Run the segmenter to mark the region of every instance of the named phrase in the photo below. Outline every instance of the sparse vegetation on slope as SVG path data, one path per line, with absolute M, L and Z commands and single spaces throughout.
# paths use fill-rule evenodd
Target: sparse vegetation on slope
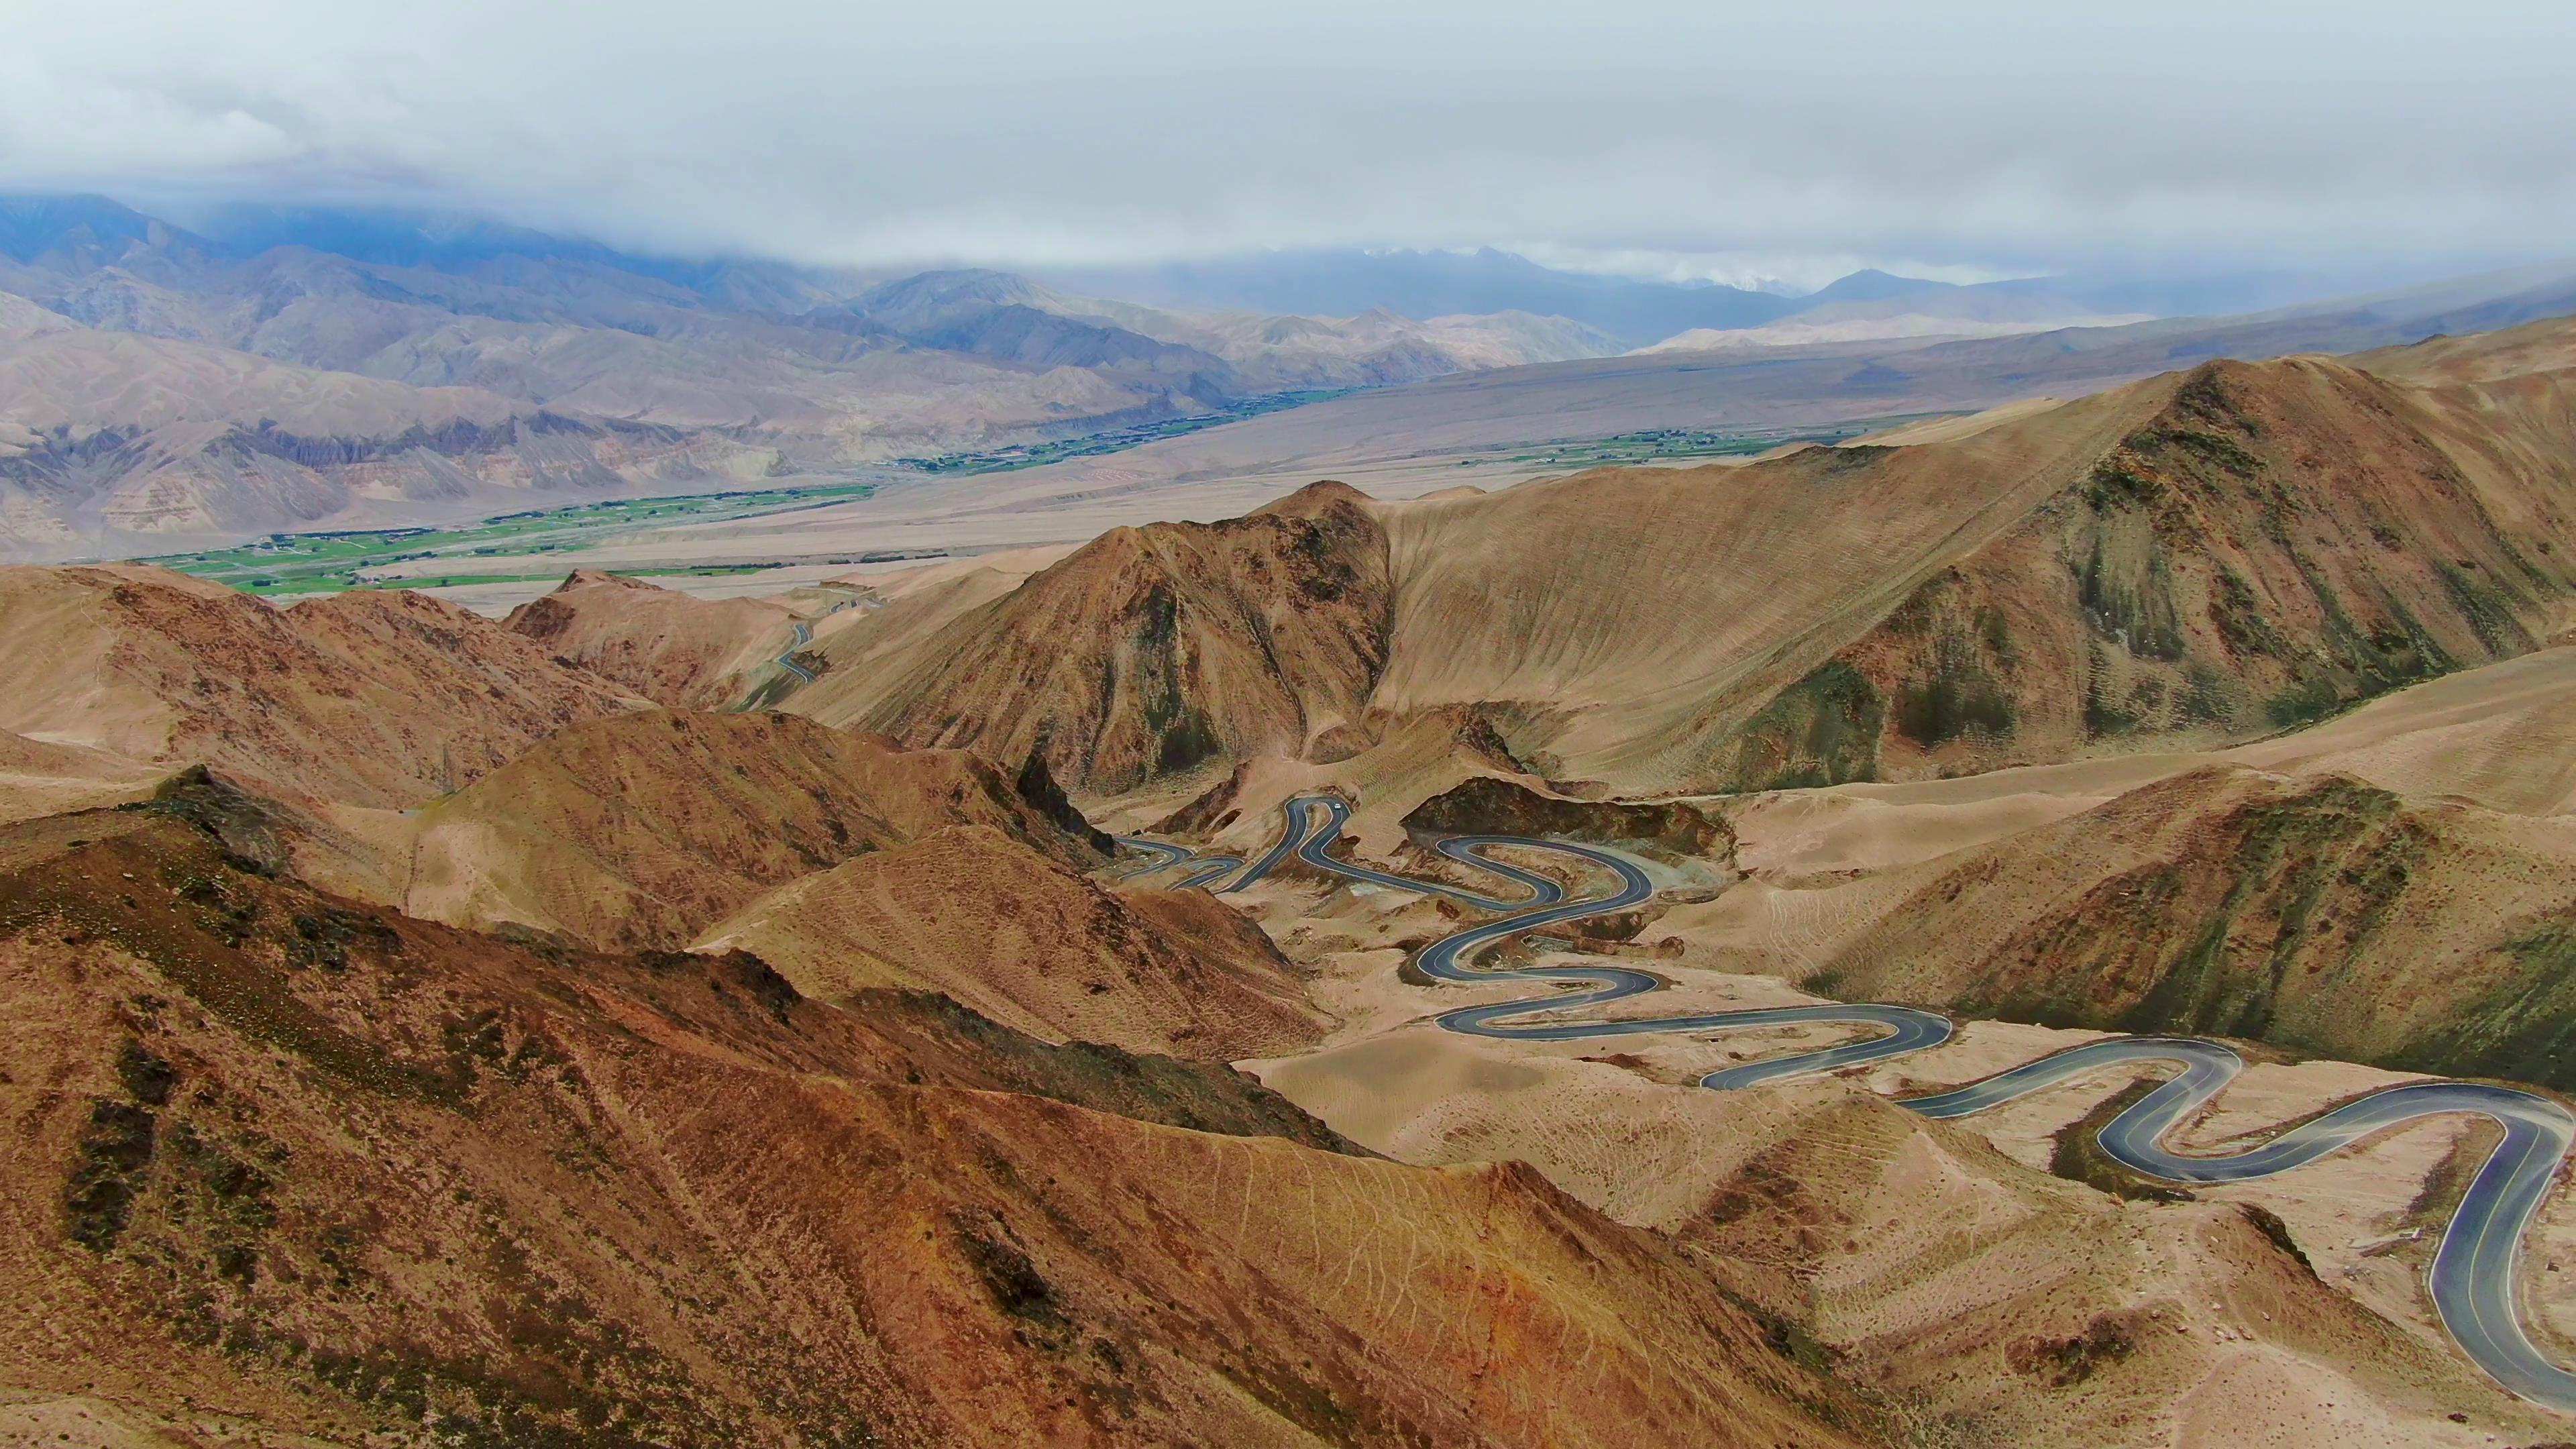
M 1722 816 L 1713 810 L 1681 802 L 1636 803 L 1571 800 L 1543 794 L 1515 781 L 1485 775 L 1467 781 L 1428 800 L 1403 817 L 1404 827 L 1437 835 L 1487 833 L 1569 838 L 1636 845 L 1681 857 L 1726 861 L 1732 858 L 1735 837 Z
M 2407 683 L 2534 648 L 2546 612 L 2576 588 L 2554 551 L 2576 525 L 2576 511 L 2548 478 L 2454 449 L 2444 426 L 2444 405 L 2332 361 L 2295 359 L 2266 365 L 2211 363 L 2170 384 L 2166 403 L 2007 534 L 1946 568 L 1840 655 L 1894 701 L 1883 742 L 1884 770 L 1898 777 L 2147 747 L 2159 739 L 2236 737 L 2302 725 Z
M 2063 1026 L 2246 1037 L 2349 1060 L 2576 1088 L 2576 1057 L 2563 1054 L 2576 1025 L 2576 999 L 2561 989 L 2565 924 L 2576 911 L 2576 829 L 2460 805 L 2423 803 L 2340 776 L 2285 780 L 2242 769 L 2206 768 L 2138 789 L 2085 813 L 1909 870 L 1895 908 L 1820 964 L 1838 995 L 1938 1004 L 1966 1014 Z

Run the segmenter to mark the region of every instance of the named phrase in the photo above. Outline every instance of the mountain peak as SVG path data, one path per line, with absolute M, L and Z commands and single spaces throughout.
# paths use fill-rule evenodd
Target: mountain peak
M 1809 305 L 1837 302 L 1883 301 L 1930 292 L 1944 292 L 1956 289 L 1954 284 L 1900 276 L 1876 268 L 1867 268 L 1849 274 L 1801 300 Z

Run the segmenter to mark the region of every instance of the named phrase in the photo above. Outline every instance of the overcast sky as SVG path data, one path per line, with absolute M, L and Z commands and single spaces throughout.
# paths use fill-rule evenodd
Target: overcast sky
M 1962 278 L 2078 268 L 2475 264 L 2576 254 L 2576 5 L 2564 0 L 2423 4 L 2162 0 L 2151 3 L 1514 3 L 1510 0 L 1193 0 L 1179 4 L 629 0 L 618 3 L 314 0 L 0 0 L 0 188 L 93 190 L 175 204 L 210 198 L 364 201 L 475 209 L 631 245 L 858 263 L 946 259 L 1032 264 L 1136 261 L 1299 245 L 1502 246 L 1592 267 L 1818 281 L 1861 261 Z

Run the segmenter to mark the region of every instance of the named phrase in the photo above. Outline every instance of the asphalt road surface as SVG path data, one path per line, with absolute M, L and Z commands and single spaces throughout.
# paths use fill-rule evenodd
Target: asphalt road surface
M 2107 1157 L 2143 1175 L 2181 1183 L 2241 1182 L 2295 1169 L 2385 1129 L 2433 1115 L 2470 1112 L 2501 1125 L 2504 1137 L 2481 1165 L 2445 1231 L 2428 1276 L 2443 1324 L 2472 1360 L 2510 1390 L 2539 1404 L 2576 1413 L 2576 1376 L 2550 1362 L 2528 1338 L 2516 1308 L 2520 1247 L 2576 1137 L 2576 1115 L 2550 1098 L 2494 1084 L 2431 1080 L 2401 1084 L 2341 1105 L 2229 1156 L 2169 1150 L 2162 1141 L 2228 1085 L 2243 1064 L 2220 1043 L 2186 1038 L 2122 1037 L 2091 1042 L 1939 1094 L 1900 1100 L 1900 1105 L 1937 1120 L 1967 1116 L 2121 1062 L 2170 1063 L 2181 1070 L 2103 1127 L 2097 1140 Z M 1854 1066 L 1939 1045 L 1951 1036 L 1951 1022 L 1939 1014 L 1903 1006 L 1835 1003 L 1678 1016 L 1565 1019 L 1564 1013 L 1651 993 L 1666 984 L 1652 973 L 1608 964 L 1477 970 L 1471 961 L 1484 948 L 1531 929 L 1625 909 L 1651 899 L 1655 887 L 1643 868 L 1619 853 L 1573 842 L 1494 835 L 1449 837 L 1435 845 L 1443 855 L 1521 886 L 1517 901 L 1487 897 L 1446 882 L 1411 879 L 1330 855 L 1349 814 L 1348 803 L 1328 794 L 1285 801 L 1281 839 L 1224 889 L 1240 891 L 1293 858 L 1322 871 L 1391 888 L 1446 896 L 1497 915 L 1424 947 L 1414 964 L 1433 979 L 1469 984 L 1522 980 L 1558 988 L 1543 995 L 1464 1008 L 1436 1018 L 1447 1030 L 1501 1039 L 1564 1040 L 1651 1033 L 1696 1033 L 1801 1023 L 1835 1023 L 1875 1028 L 1879 1035 L 1709 1073 L 1701 1085 L 1728 1090 Z M 1483 854 L 1496 845 L 1555 853 L 1604 871 L 1617 883 L 1609 894 L 1567 901 L 1558 882 Z M 1178 886 L 1210 884 L 1241 865 L 1235 856 L 1200 856 Z M 1143 868 L 1160 869 L 1187 857 L 1176 847 L 1129 839 L 1139 849 L 1176 852 Z

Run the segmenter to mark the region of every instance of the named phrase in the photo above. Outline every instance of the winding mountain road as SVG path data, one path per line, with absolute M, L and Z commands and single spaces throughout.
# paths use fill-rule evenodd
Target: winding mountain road
M 2512 1392 L 2550 1408 L 2576 1413 L 2576 1375 L 2549 1361 L 2529 1339 L 2516 1307 L 2520 1247 L 2576 1137 L 2576 1115 L 2551 1098 L 2498 1085 L 2438 1080 L 2404 1083 L 2343 1104 L 2229 1156 L 2170 1150 L 2162 1142 L 2226 1087 L 2242 1068 L 2241 1058 L 2220 1043 L 2187 1038 L 2115 1037 L 2093 1041 L 1936 1095 L 1901 1099 L 1898 1104 L 1932 1119 L 1965 1117 L 2119 1063 L 2173 1064 L 2181 1069 L 2102 1128 L 2097 1139 L 2106 1156 L 2139 1174 L 2187 1184 L 2246 1181 L 2296 1169 L 2385 1129 L 2434 1115 L 2467 1112 L 2499 1123 L 2504 1136 L 2481 1165 L 2447 1227 L 2428 1274 L 2441 1322 L 2472 1360 Z M 1566 1040 L 1651 1033 L 1695 1033 L 1789 1024 L 1834 1023 L 1876 1028 L 1883 1034 L 1709 1073 L 1701 1085 L 1727 1090 L 1835 1070 L 1939 1046 L 1951 1036 L 1951 1021 L 1936 1013 L 1903 1006 L 1839 1003 L 1662 1017 L 1565 1020 L 1562 1014 L 1660 990 L 1666 983 L 1647 972 L 1607 964 L 1478 970 L 1469 963 L 1480 950 L 1527 930 L 1637 906 L 1655 893 L 1646 871 L 1619 853 L 1570 842 L 1495 835 L 1446 837 L 1435 848 L 1450 858 L 1521 886 L 1519 900 L 1489 898 L 1445 882 L 1413 879 L 1333 857 L 1329 851 L 1349 818 L 1349 804 L 1332 795 L 1304 795 L 1284 802 L 1281 839 L 1223 890 L 1241 891 L 1293 858 L 1330 874 L 1412 892 L 1442 895 L 1499 915 L 1426 946 L 1414 962 L 1429 977 L 1455 983 L 1522 981 L 1588 988 L 1462 1008 L 1436 1018 L 1450 1031 L 1512 1040 Z M 1610 894 L 1568 901 L 1556 881 L 1484 855 L 1495 845 L 1551 852 L 1606 870 L 1618 883 Z M 1206 885 L 1238 867 L 1237 857 L 1180 854 L 1197 864 L 1178 885 Z M 1141 849 L 1178 852 L 1178 847 L 1132 840 Z
M 810 625 L 802 620 L 791 623 L 791 643 L 788 649 L 775 657 L 775 662 L 801 682 L 807 684 L 813 683 L 816 676 L 795 661 L 794 656 L 808 645 L 812 638 Z

